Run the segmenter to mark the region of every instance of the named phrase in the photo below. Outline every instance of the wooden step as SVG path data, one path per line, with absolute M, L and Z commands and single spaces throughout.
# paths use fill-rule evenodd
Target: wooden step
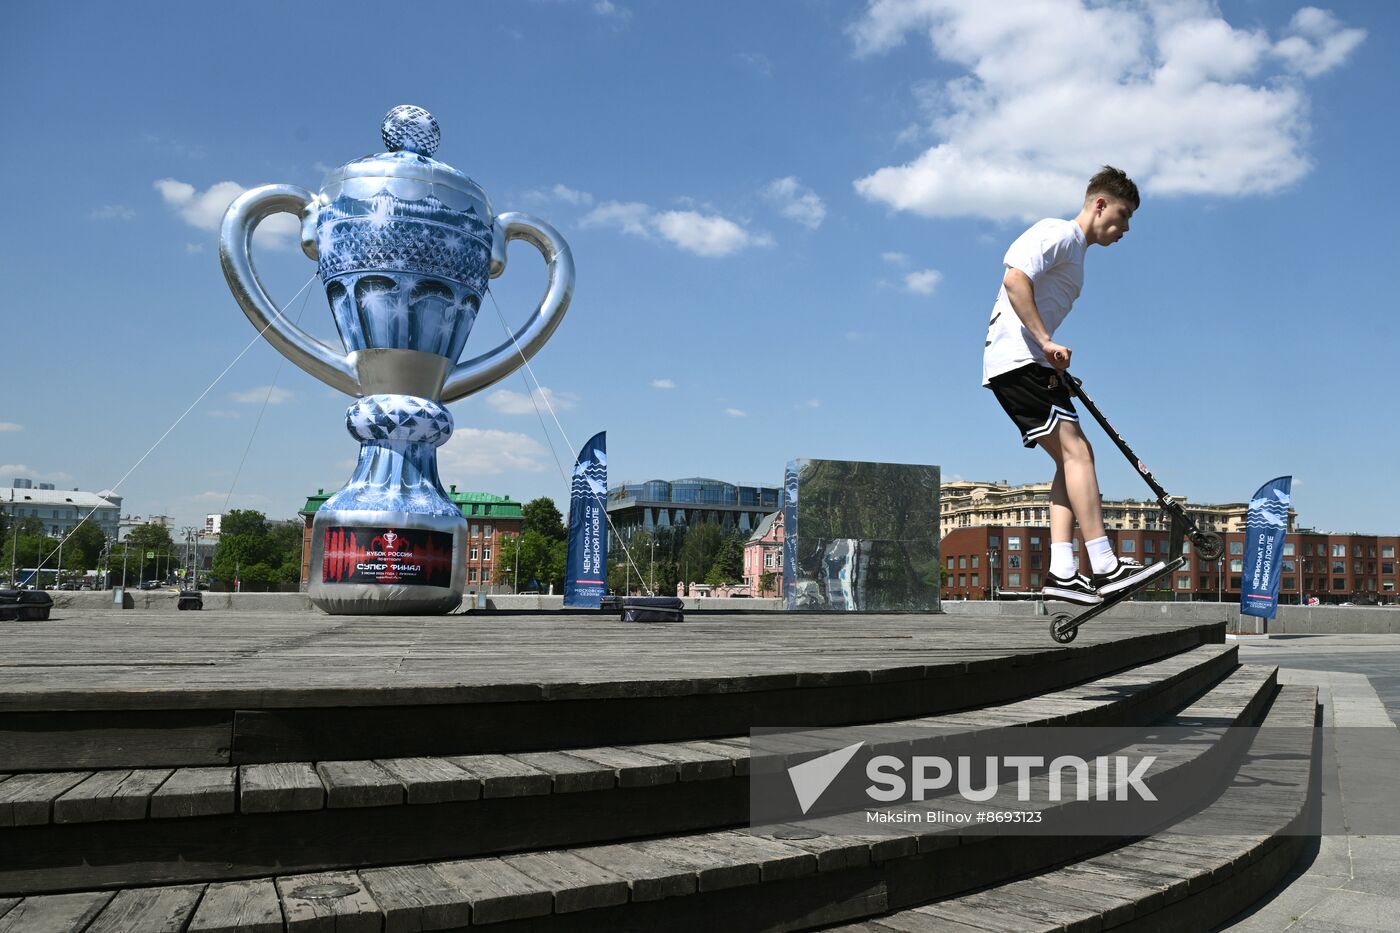
M 1287 686 L 1280 689 L 1261 725 L 1259 745 L 1269 744 L 1264 757 L 1244 762 L 1231 785 L 1213 804 L 1178 827 L 1064 867 L 974 893 L 834 928 L 851 933 L 944 933 L 1002 930 L 1030 933 L 1124 929 L 1207 930 L 1234 915 L 1271 889 L 1291 868 L 1308 841 L 1303 829 L 1316 791 L 1310 783 L 1315 743 L 1304 734 L 1313 729 L 1316 710 L 1316 687 Z M 1242 812 L 1252 813 L 1247 834 L 1221 835 L 1218 830 L 1223 821 L 1237 820 Z M 1271 744 L 1271 730 L 1285 747 Z
M 1029 698 L 1224 639 L 1223 623 L 1103 623 L 1068 647 L 1050 643 L 1039 624 L 913 615 L 864 615 L 859 625 L 817 615 L 705 620 L 657 631 L 595 619 L 480 621 L 331 619 L 310 615 L 272 624 L 236 615 L 222 631 L 215 616 L 190 624 L 123 620 L 120 639 L 113 640 L 111 622 L 20 627 L 6 641 L 12 663 L 0 666 L 0 759 L 6 772 L 223 767 L 290 761 L 369 760 L 546 751 L 569 747 L 612 747 L 740 734 L 756 726 L 831 726 L 920 716 Z
M 0 893 L 256 877 L 274 870 L 312 871 L 591 843 L 739 825 L 749 820 L 749 736 L 718 739 L 517 754 L 246 765 L 240 768 L 149 769 L 16 775 L 0 785 L 0 837 Z M 975 732 L 1009 726 L 1145 724 L 1201 694 L 1238 666 L 1234 645 L 1204 645 L 1179 654 L 1040 697 L 999 707 L 900 721 L 889 725 Z M 173 857 L 154 861 L 145 854 L 159 848 Z M 105 853 L 100 865 L 87 858 L 93 850 Z
M 1108 840 L 1055 837 L 969 836 L 940 826 L 893 836 L 785 840 L 747 830 L 721 831 L 604 845 L 301 875 L 278 875 L 243 882 L 242 895 L 197 899 L 182 919 L 193 930 L 235 930 L 223 915 L 228 903 L 264 903 L 274 890 L 289 930 L 319 918 L 328 929 L 404 930 L 457 929 L 490 923 L 498 930 L 630 930 L 799 929 L 855 919 L 992 884 L 1090 854 Z M 1243 667 L 1172 717 L 1185 722 L 1205 716 L 1240 725 L 1274 693 L 1274 670 Z M 157 913 L 182 902 L 187 886 L 127 889 L 123 916 L 133 916 L 138 903 Z M 12 909 L 40 910 L 49 894 L 22 899 Z M 1181 760 L 1175 767 L 1194 767 L 1192 760 Z

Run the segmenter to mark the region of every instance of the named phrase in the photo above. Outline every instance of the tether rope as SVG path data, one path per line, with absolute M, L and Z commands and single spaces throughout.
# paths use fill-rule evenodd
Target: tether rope
M 500 310 L 493 291 L 488 285 L 487 291 L 499 321 L 523 362 L 521 370 L 530 397 L 561 476 L 570 486 L 572 496 L 572 476 L 564 471 L 539 411 L 539 406 L 535 399 L 537 390 L 568 449 L 576 449 L 567 434 L 531 366 L 528 358 L 524 353 Z M 591 492 L 592 497 L 602 512 L 614 539 L 620 544 L 627 562 L 638 575 L 639 582 L 649 595 L 656 595 L 653 587 L 648 585 L 623 537 L 619 534 L 606 508 L 606 502 L 595 492 Z M 534 391 L 531 387 L 532 380 L 534 384 Z
M 137 461 L 126 472 L 113 486 L 107 487 L 107 492 L 116 493 L 121 486 L 164 441 L 224 377 L 262 337 L 265 332 L 279 319 L 283 318 L 282 309 L 274 308 L 276 314 L 193 401 Z M 58 545 L 43 558 L 35 570 L 35 578 L 39 577 L 48 560 L 61 551 L 64 545 L 78 529 L 82 527 L 101 506 L 94 506 L 60 541 Z M 306 291 L 317 276 L 314 272 L 307 281 L 286 304 L 287 307 Z

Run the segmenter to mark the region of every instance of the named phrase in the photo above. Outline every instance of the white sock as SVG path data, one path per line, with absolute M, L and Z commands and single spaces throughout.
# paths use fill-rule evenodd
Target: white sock
M 1107 573 L 1113 570 L 1117 564 L 1117 559 L 1108 537 L 1104 536 L 1096 539 L 1085 541 L 1085 547 L 1093 572 L 1097 574 Z
M 1051 555 L 1049 572 L 1053 575 L 1062 579 L 1067 579 L 1073 577 L 1075 573 L 1075 559 L 1073 553 L 1073 545 L 1069 542 L 1052 542 L 1050 546 Z

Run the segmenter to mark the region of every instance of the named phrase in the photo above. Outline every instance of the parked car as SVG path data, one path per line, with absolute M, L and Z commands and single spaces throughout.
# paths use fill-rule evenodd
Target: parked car
M 137 585 L 138 590 L 154 590 L 160 588 L 162 584 L 158 581 L 151 580 L 149 581 L 143 581 Z

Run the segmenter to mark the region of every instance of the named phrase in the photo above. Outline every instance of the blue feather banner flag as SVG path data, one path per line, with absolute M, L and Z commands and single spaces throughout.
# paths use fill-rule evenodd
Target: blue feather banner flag
M 599 432 L 585 444 L 577 456 L 572 475 L 564 606 L 571 608 L 598 608 L 607 585 L 606 558 L 606 515 L 607 483 L 606 432 Z
M 1247 518 L 1247 530 L 1241 592 L 1241 613 L 1266 619 L 1274 618 L 1277 610 L 1280 575 L 1291 494 L 1291 476 L 1282 476 L 1265 483 L 1251 498 Z

